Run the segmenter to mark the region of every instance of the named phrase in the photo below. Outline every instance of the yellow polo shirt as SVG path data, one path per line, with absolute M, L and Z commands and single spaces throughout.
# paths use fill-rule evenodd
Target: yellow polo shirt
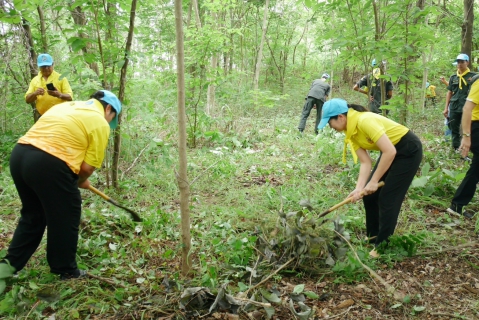
M 393 145 L 396 145 L 409 130 L 408 128 L 376 113 L 370 112 L 358 112 L 351 108 L 349 108 L 347 116 L 347 125 L 345 143 L 343 155 L 343 161 L 346 162 L 346 144 L 350 146 L 355 164 L 357 160 L 356 150 L 360 148 L 367 150 L 380 150 L 376 144 L 380 137 L 384 134 L 390 139 Z
M 30 144 L 62 160 L 78 175 L 82 161 L 99 169 L 102 163 L 110 132 L 110 127 L 104 116 L 104 110 L 102 104 L 94 99 L 86 101 L 66 102 L 55 106 L 48 110 L 18 142 L 21 144 Z
M 479 119 L 479 79 L 472 84 L 469 94 L 466 100 L 472 102 L 476 105 L 475 106 L 472 112 L 472 116 L 471 120 L 474 121 L 478 121 Z
M 435 97 L 436 95 L 435 91 L 436 87 L 437 86 L 430 85 L 426 90 L 426 95 L 428 98 L 431 97 Z
M 50 95 L 46 92 L 47 90 L 46 83 L 53 83 L 57 90 L 64 94 L 69 94 L 73 100 L 73 95 L 72 90 L 66 77 L 61 78 L 61 74 L 55 71 L 53 71 L 46 81 L 42 76 L 41 72 L 35 77 L 31 81 L 28 90 L 25 95 L 25 99 L 28 94 L 35 92 L 40 87 L 45 90 L 45 94 L 37 96 L 36 103 L 36 108 L 41 115 L 42 115 L 49 109 L 53 106 L 65 102 L 65 101 L 56 97 Z

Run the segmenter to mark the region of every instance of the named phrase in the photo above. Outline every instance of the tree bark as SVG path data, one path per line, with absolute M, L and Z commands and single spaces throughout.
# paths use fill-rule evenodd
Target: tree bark
M 120 71 L 120 84 L 119 93 L 118 97 L 120 101 L 124 101 L 125 93 L 126 81 L 126 77 L 129 59 L 129 54 L 131 50 L 132 43 L 134 32 L 137 0 L 132 0 L 130 14 L 130 21 L 126 44 L 125 47 L 124 62 L 122 67 Z M 119 157 L 121 146 L 121 118 L 122 120 L 121 113 L 118 118 L 118 125 L 114 133 L 113 159 L 111 168 L 112 174 L 112 183 L 115 188 L 118 188 L 118 171 Z
M 205 111 L 206 114 L 211 115 L 214 110 L 215 102 L 215 95 L 216 85 L 212 83 L 216 80 L 216 75 L 217 71 L 216 70 L 218 63 L 218 54 L 214 53 L 212 57 L 211 56 L 210 70 L 209 72 L 210 74 L 208 78 L 209 82 L 210 82 L 207 89 L 207 99 Z
M 86 25 L 86 20 L 85 13 L 82 11 L 80 6 L 76 6 L 71 12 L 74 23 L 79 26 L 82 27 Z M 93 63 L 88 63 L 89 67 L 95 72 L 97 76 L 99 76 L 99 72 L 98 65 L 96 62 L 91 62 Z M 88 54 L 92 46 L 92 45 L 89 41 L 83 49 L 82 47 L 82 51 L 84 55 Z M 81 38 L 88 38 L 87 34 L 79 30 L 78 35 Z
M 42 47 L 43 53 L 47 53 L 48 51 L 48 43 L 46 33 L 45 21 L 43 11 L 41 7 L 39 6 L 38 5 L 37 10 L 39 16 L 40 32 L 41 30 Z
M 189 204 L 189 196 L 190 190 L 187 175 L 187 155 L 186 142 L 187 138 L 186 125 L 185 94 L 185 76 L 184 53 L 184 38 L 182 20 L 182 0 L 175 0 L 175 16 L 176 38 L 177 60 L 177 91 L 178 119 L 179 139 L 178 143 L 179 155 L 179 172 L 177 178 L 180 194 L 181 225 L 182 233 L 182 256 L 181 271 L 183 276 L 186 276 L 190 271 L 192 260 L 190 255 L 191 243 L 190 221 Z
M 264 45 L 266 33 L 267 32 L 268 16 L 269 0 L 266 0 L 264 10 L 262 29 L 262 35 L 260 44 L 258 52 L 255 70 L 254 85 L 254 90 L 258 90 L 258 86 L 260 73 L 260 69 L 262 58 L 262 53 Z
M 469 68 L 472 70 L 472 63 L 473 61 L 471 56 L 472 50 L 473 29 L 474 15 L 474 0 L 464 0 L 464 21 L 461 27 L 462 44 L 461 45 L 461 52 L 467 54 L 470 58 Z
M 29 22 L 22 18 L 22 26 L 24 31 L 26 43 L 25 42 L 25 47 L 27 50 L 29 57 L 28 62 L 29 60 L 29 65 L 30 79 L 32 79 L 38 74 L 37 63 L 37 56 L 34 49 L 34 45 L 32 36 Z

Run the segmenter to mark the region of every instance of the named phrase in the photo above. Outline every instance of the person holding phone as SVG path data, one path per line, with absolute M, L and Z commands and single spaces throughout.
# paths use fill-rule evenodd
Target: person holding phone
M 38 75 L 31 80 L 28 90 L 25 95 L 25 101 L 30 104 L 34 104 L 34 121 L 36 122 L 41 115 L 42 115 L 53 106 L 64 102 L 73 100 L 73 92 L 66 77 L 64 77 L 59 73 L 54 70 L 54 62 L 51 55 L 44 53 L 38 56 L 37 60 L 37 64 L 40 70 Z

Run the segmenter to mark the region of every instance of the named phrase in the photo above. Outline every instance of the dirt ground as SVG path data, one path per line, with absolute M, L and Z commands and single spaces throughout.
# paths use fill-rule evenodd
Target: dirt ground
M 319 283 L 314 279 L 303 279 L 283 278 L 277 288 L 282 294 L 281 298 L 283 302 L 280 306 L 275 305 L 276 312 L 272 319 L 280 320 L 295 319 L 289 308 L 288 293 L 292 292 L 296 284 L 305 283 L 305 291 L 312 291 L 319 295 L 320 299 L 307 299 L 304 303 L 310 307 L 314 307 L 315 319 L 479 319 L 479 272 L 475 262 L 479 261 L 479 255 L 477 250 L 461 250 L 428 256 L 411 258 L 395 264 L 393 268 L 386 267 L 376 271 L 384 280 L 399 291 L 410 298 L 409 302 L 396 301 L 393 296 L 386 293 L 384 286 L 377 281 L 370 280 L 352 284 L 334 284 L 334 277 L 325 278 Z M 264 310 L 259 310 L 245 314 L 234 315 L 218 312 L 204 319 L 266 319 Z

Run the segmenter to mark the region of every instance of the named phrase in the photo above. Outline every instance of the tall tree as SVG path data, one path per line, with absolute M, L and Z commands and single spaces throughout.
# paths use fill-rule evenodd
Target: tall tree
M 182 260 L 181 267 L 182 273 L 185 277 L 189 273 L 192 263 L 190 252 L 191 246 L 190 218 L 189 205 L 189 194 L 190 192 L 187 174 L 187 150 L 186 139 L 187 141 L 186 124 L 185 95 L 185 75 L 184 52 L 183 18 L 182 7 L 182 0 L 175 0 L 175 17 L 176 39 L 177 61 L 177 95 L 178 117 L 178 122 L 179 138 L 178 142 L 179 156 L 179 171 L 177 175 L 177 180 L 180 192 L 181 227 L 182 231 Z
M 462 35 L 461 52 L 466 53 L 470 58 L 470 63 L 469 68 L 472 68 L 472 46 L 473 34 L 474 12 L 474 0 L 464 0 L 464 19 L 463 23 L 461 27 L 461 37 Z
M 72 17 L 74 22 L 79 28 L 78 36 L 82 39 L 88 39 L 89 35 L 82 30 L 87 24 L 87 20 L 85 14 L 80 6 L 75 6 L 71 11 Z M 92 44 L 89 40 L 83 48 L 82 46 L 82 51 L 91 69 L 95 72 L 98 77 L 99 75 L 98 62 L 92 60 L 92 61 L 88 62 L 89 59 L 87 58 L 92 48 Z
M 134 22 L 135 22 L 136 12 L 137 0 L 132 0 L 130 12 L 130 21 L 124 55 L 124 61 L 120 73 L 120 82 L 119 97 L 120 101 L 124 101 L 125 95 L 126 82 L 126 78 L 128 63 L 130 59 L 130 55 L 134 31 L 135 27 Z M 121 114 L 118 118 L 118 126 L 114 133 L 113 159 L 112 164 L 111 170 L 112 174 L 112 182 L 114 187 L 118 189 L 118 168 L 120 152 L 121 144 L 121 121 L 122 117 Z
M 262 25 L 262 34 L 260 44 L 258 51 L 256 63 L 254 81 L 254 90 L 258 90 L 258 86 L 260 73 L 262 59 L 263 53 L 263 49 L 266 35 L 268 22 L 269 0 L 266 0 L 264 8 L 263 20 Z

